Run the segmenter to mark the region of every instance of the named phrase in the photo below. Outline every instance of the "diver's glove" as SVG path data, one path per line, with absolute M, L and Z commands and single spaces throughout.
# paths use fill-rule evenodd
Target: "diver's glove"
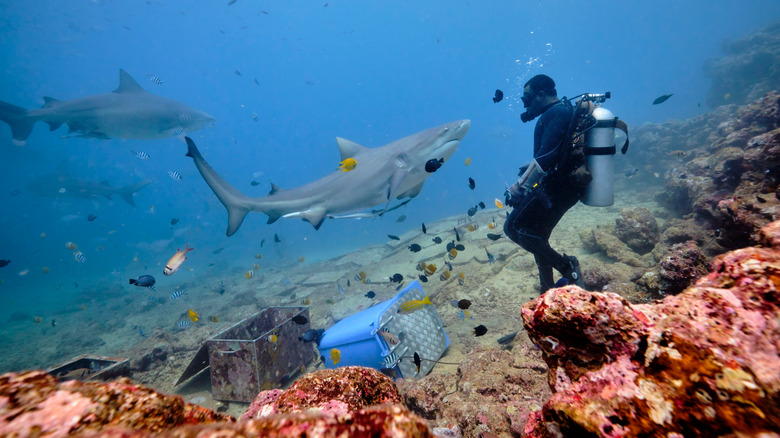
M 508 186 L 504 194 L 505 196 L 505 205 L 515 207 L 525 195 L 525 191 L 517 182 L 512 185 Z

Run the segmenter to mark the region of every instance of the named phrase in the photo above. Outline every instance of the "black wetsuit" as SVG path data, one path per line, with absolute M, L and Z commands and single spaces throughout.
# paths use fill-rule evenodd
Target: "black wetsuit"
M 560 155 L 558 147 L 566 136 L 572 117 L 572 109 L 562 103 L 556 103 L 544 111 L 536 123 L 534 134 L 534 157 L 543 170 L 549 173 L 545 179 L 541 188 L 534 191 L 515 204 L 504 225 L 504 231 L 509 238 L 534 255 L 538 267 L 542 293 L 551 288 L 555 283 L 552 269 L 554 268 L 566 276 L 570 273 L 570 259 L 555 251 L 549 244 L 549 238 L 554 228 L 566 212 L 577 203 L 583 193 L 583 189 L 571 186 L 566 175 L 557 175 L 554 170 Z

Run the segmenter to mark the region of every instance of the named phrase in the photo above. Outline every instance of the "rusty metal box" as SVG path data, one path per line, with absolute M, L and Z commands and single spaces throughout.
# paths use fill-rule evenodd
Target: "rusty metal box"
M 45 370 L 50 374 L 54 376 L 60 381 L 76 380 L 85 381 L 101 380 L 102 381 L 110 380 L 128 373 L 129 361 L 125 358 L 109 357 L 89 355 L 82 355 Z
M 232 401 L 251 402 L 260 391 L 281 387 L 303 370 L 308 363 L 314 359 L 312 345 L 298 340 L 310 328 L 308 307 L 269 307 L 225 330 L 206 342 L 211 378 L 212 394 L 215 399 Z M 292 321 L 295 316 L 305 317 L 305 323 L 301 324 L 302 318 L 297 318 L 299 322 Z

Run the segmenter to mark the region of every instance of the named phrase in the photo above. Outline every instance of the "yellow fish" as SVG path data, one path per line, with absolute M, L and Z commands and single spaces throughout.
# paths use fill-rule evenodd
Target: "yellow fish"
M 245 273 L 245 277 L 246 279 L 250 279 L 254 277 L 254 272 L 250 270 Z
M 465 281 L 465 276 L 463 272 L 459 272 L 458 277 L 458 281 L 459 285 L 464 285 Z
M 495 222 L 491 222 L 489 223 L 488 224 L 488 229 L 492 229 L 496 228 L 497 224 Z
M 210 321 L 215 323 L 219 321 L 218 317 L 211 315 L 213 316 L 209 316 L 209 319 Z
M 445 271 L 440 275 L 440 279 L 443 281 L 445 281 L 449 279 L 451 275 L 450 271 Z
M 255 257 L 258 259 L 262 259 L 262 254 L 257 253 Z
M 199 315 L 193 309 L 189 309 L 188 314 L 189 319 L 194 322 L 198 321 L 199 319 Z
M 426 275 L 432 275 L 436 272 L 437 268 L 436 264 L 429 264 L 425 266 L 423 270 L 424 271 Z
M 337 349 L 333 348 L 330 352 L 330 357 L 334 364 L 335 365 L 339 363 L 341 359 L 341 352 Z
M 339 163 L 339 169 L 340 169 L 344 172 L 350 171 L 356 168 L 357 162 L 354 158 L 347 158 Z
M 464 161 L 465 166 L 469 166 L 470 165 L 472 161 L 470 157 L 468 158 L 466 158 L 465 163 Z
M 495 198 L 495 203 L 496 207 L 500 209 L 504 207 L 504 205 L 499 199 Z
M 467 228 L 468 231 L 471 232 L 476 231 L 478 228 L 479 227 L 475 224 L 470 224 Z
M 404 303 L 399 307 L 398 313 L 403 314 L 409 314 L 421 309 L 425 305 L 433 305 L 428 296 L 426 295 L 423 300 L 411 300 Z
M 272 334 L 272 335 L 269 336 L 268 339 L 269 342 L 273 343 L 277 342 L 278 338 L 277 335 Z
M 455 248 L 451 248 L 448 254 L 448 255 L 450 259 L 452 259 L 456 258 L 457 254 L 458 254 L 456 249 Z

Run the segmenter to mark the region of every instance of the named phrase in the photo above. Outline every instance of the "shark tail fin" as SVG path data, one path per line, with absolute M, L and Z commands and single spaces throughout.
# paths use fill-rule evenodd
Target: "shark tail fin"
M 222 178 L 205 160 L 197 148 L 195 144 L 189 137 L 185 137 L 188 148 L 187 156 L 192 158 L 201 175 L 217 197 L 227 210 L 228 214 L 228 224 L 226 235 L 230 236 L 234 234 L 240 226 L 248 212 L 252 210 L 250 203 L 251 199 L 242 193 Z M 271 221 L 272 217 L 269 213 L 269 224 Z
M 136 183 L 130 184 L 119 189 L 119 195 L 130 205 L 134 207 L 136 206 L 133 198 L 133 194 L 139 191 L 154 181 L 151 179 L 147 180 L 141 181 Z
M 36 121 L 36 119 L 29 116 L 29 111 L 23 108 L 1 101 L 0 102 L 0 120 L 8 124 L 12 131 L 13 141 L 15 145 L 23 146 L 31 132 Z

